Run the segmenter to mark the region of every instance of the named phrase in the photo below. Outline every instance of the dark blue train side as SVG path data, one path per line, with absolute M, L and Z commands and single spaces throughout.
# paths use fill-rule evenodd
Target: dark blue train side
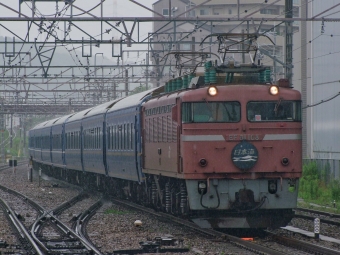
M 78 184 L 85 182 L 90 184 L 95 178 L 95 185 L 102 186 L 107 182 L 105 177 L 113 177 L 132 181 L 141 182 L 143 178 L 142 170 L 141 148 L 141 109 L 143 102 L 150 98 L 155 89 L 152 89 L 129 97 L 108 102 L 86 110 L 44 122 L 39 124 L 29 131 L 29 153 L 33 160 L 35 166 L 45 171 L 50 171 L 55 175 Z

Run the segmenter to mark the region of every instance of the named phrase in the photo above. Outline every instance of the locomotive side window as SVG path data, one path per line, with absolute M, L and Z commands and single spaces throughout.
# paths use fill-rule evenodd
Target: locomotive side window
M 277 121 L 301 121 L 301 101 L 261 101 L 259 102 L 248 102 L 247 107 L 247 117 L 248 121 L 253 122 Z
M 241 117 L 241 107 L 239 102 L 186 102 L 182 104 L 182 123 L 196 123 L 219 122 L 224 123 L 233 122 L 239 122 Z

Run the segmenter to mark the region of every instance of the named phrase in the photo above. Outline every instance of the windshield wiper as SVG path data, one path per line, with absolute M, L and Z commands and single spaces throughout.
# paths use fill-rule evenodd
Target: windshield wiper
M 282 98 L 279 98 L 278 102 L 276 104 L 274 109 L 275 115 L 276 116 L 277 116 L 277 112 L 282 100 Z

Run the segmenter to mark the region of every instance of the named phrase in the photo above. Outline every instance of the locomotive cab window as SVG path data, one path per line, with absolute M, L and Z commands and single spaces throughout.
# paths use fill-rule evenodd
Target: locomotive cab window
M 241 107 L 239 102 L 211 102 L 206 101 L 202 102 L 188 102 L 182 103 L 182 123 L 198 123 L 219 122 L 223 123 L 234 122 L 239 122 L 241 117 Z
M 247 117 L 248 121 L 253 122 L 279 121 L 301 121 L 301 101 L 262 101 L 260 102 L 248 102 L 247 107 Z

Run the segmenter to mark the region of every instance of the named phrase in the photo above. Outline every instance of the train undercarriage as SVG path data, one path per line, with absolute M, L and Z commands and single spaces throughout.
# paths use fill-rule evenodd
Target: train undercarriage
M 218 210 L 210 208 L 202 210 L 190 210 L 186 182 L 182 180 L 161 176 L 147 175 L 144 183 L 140 184 L 137 182 L 108 177 L 103 175 L 72 170 L 49 166 L 34 162 L 33 167 L 37 169 L 41 168 L 43 173 L 47 175 L 67 182 L 74 185 L 80 186 L 87 190 L 96 190 L 104 193 L 108 198 L 113 197 L 129 200 L 147 207 L 184 218 L 190 219 L 202 228 L 227 229 L 241 228 L 242 229 L 253 229 L 276 228 L 287 225 L 293 217 L 294 213 L 292 209 L 261 209 L 240 211 L 236 209 L 228 210 Z

